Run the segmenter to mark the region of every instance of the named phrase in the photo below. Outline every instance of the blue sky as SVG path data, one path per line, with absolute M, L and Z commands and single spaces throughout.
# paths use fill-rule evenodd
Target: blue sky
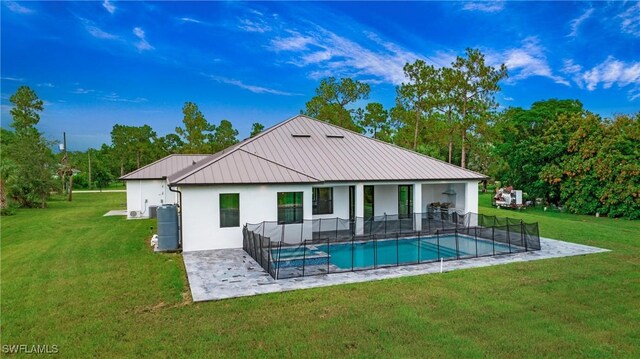
M 39 127 L 49 139 L 60 140 L 66 130 L 70 150 L 82 150 L 109 142 L 113 124 L 151 125 L 160 136 L 172 132 L 181 123 L 183 102 L 194 101 L 212 124 L 228 118 L 240 132 L 240 138 L 247 136 L 252 123 L 257 121 L 269 126 L 297 114 L 311 97 L 321 78 L 349 76 L 372 84 L 370 99 L 391 108 L 395 98 L 395 87 L 403 81 L 402 65 L 420 58 L 439 66 L 446 66 L 467 47 L 480 48 L 491 64 L 506 64 L 510 74 L 497 98 L 502 106 L 529 106 L 536 101 L 549 98 L 578 98 L 588 109 L 607 117 L 615 113 L 634 113 L 640 110 L 640 2 L 354 2 L 246 2 L 23 2 L 1 1 L 1 73 L 2 127 L 11 123 L 9 97 L 21 85 L 31 86 L 46 103 Z

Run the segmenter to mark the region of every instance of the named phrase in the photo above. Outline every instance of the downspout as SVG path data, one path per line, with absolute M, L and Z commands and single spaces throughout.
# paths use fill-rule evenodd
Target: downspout
M 179 197 L 179 202 L 178 206 L 180 210 L 179 217 L 179 242 L 180 248 L 182 248 L 183 228 L 182 217 L 182 194 L 180 190 L 174 189 L 172 187 L 168 182 L 167 186 L 171 192 L 178 193 Z M 166 180 L 166 176 L 162 178 Z

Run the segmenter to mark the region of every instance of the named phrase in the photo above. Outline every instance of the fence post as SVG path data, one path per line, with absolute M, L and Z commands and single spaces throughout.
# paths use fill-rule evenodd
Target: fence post
M 335 224 L 335 242 L 338 242 L 338 225 L 339 219 L 337 216 L 335 219 L 336 226 Z
M 398 234 L 396 231 L 396 266 L 399 266 L 399 243 Z
M 528 245 L 526 239 L 525 232 L 526 228 L 523 220 L 521 220 L 521 238 L 525 248 L 525 252 L 528 252 Z
M 478 242 L 477 231 L 477 227 L 474 227 L 474 234 L 475 242 L 476 254 L 476 258 L 479 257 L 478 250 Z
M 319 218 L 319 226 L 318 235 L 318 239 L 321 239 L 322 237 L 322 218 Z
M 302 273 L 302 277 L 306 276 L 305 275 L 306 261 L 306 242 L 307 241 L 303 240 L 303 260 Z
M 418 263 L 421 263 L 421 239 L 421 232 L 418 232 Z
M 271 255 L 271 241 L 269 238 L 268 255 L 268 259 L 267 270 L 270 274 L 271 273 L 270 268 L 271 270 L 271 264 L 272 260 Z
M 374 268 L 377 268 L 377 238 L 376 240 L 375 236 L 372 236 L 374 243 Z
M 460 257 L 459 248 L 458 231 L 457 227 L 456 226 L 454 234 L 455 232 L 456 249 L 456 259 L 459 259 Z
M 495 226 L 491 227 L 492 229 L 492 244 L 493 254 L 495 257 Z
M 510 230 L 509 219 L 507 216 L 506 220 L 507 224 L 507 236 L 509 249 L 509 253 L 512 253 L 510 237 Z
M 327 274 L 331 273 L 330 272 L 330 244 L 328 236 L 327 239 L 327 256 L 328 254 L 327 261 Z
M 279 274 L 280 262 L 281 256 L 282 242 L 279 243 L 278 256 L 278 260 L 276 268 L 276 279 L 279 279 Z
M 439 235 L 440 231 L 438 230 L 436 230 L 437 246 L 437 254 L 438 258 L 436 259 L 440 259 L 440 246 Z
M 354 241 L 355 235 L 352 235 L 351 238 L 351 251 L 352 267 L 352 271 L 354 271 Z

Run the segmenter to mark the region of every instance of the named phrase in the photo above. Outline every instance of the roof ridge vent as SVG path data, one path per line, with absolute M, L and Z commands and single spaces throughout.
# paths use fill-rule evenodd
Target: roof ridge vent
M 310 134 L 300 133 L 291 133 L 292 137 L 301 138 L 308 138 L 312 136 Z
M 326 137 L 329 138 L 344 138 L 344 135 L 340 134 L 326 134 Z

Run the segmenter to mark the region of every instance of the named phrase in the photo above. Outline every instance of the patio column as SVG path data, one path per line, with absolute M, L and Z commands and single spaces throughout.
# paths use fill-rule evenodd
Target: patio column
M 465 196 L 464 200 L 465 206 L 464 210 L 466 213 L 470 212 L 474 213 L 478 213 L 478 182 L 474 181 L 468 181 L 465 186 Z M 477 226 L 477 220 L 476 216 L 472 216 L 470 221 L 469 226 Z
M 362 235 L 364 232 L 364 224 L 363 220 L 364 214 L 364 186 L 361 182 L 355 185 L 355 217 L 356 215 L 355 234 L 358 235 Z
M 422 224 L 421 221 L 422 217 L 420 213 L 422 212 L 422 183 L 413 183 L 413 197 L 412 201 L 413 201 L 414 230 L 419 232 L 422 228 Z

